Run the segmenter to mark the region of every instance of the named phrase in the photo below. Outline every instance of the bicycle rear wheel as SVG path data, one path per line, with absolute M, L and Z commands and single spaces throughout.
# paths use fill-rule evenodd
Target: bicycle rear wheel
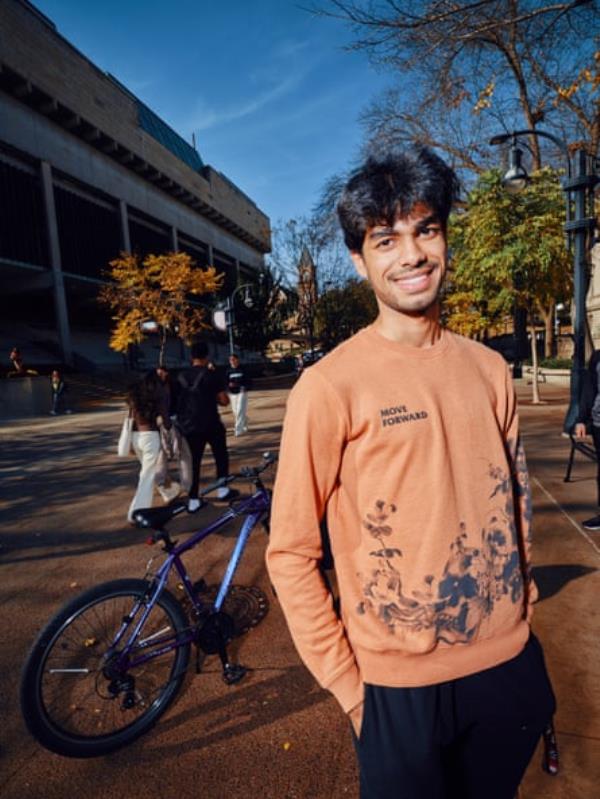
M 29 731 L 46 748 L 61 755 L 73 757 L 91 757 L 103 755 L 129 743 L 149 729 L 166 710 L 182 685 L 190 654 L 190 643 L 182 644 L 138 665 L 120 672 L 116 680 L 107 655 L 124 623 L 129 627 L 118 646 L 124 645 L 147 604 L 148 583 L 144 580 L 126 579 L 104 583 L 85 592 L 66 605 L 44 628 L 33 645 L 23 669 L 20 695 L 22 712 Z M 153 607 L 130 656 L 135 658 L 141 654 L 140 645 L 172 634 L 179 642 L 188 625 L 184 612 L 172 594 L 164 590 Z

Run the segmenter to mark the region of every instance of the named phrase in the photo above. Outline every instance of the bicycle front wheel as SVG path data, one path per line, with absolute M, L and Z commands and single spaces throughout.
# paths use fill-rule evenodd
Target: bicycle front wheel
M 153 642 L 170 638 L 177 645 L 171 648 L 158 645 L 159 653 L 136 666 L 114 669 L 111 664 L 129 638 L 148 603 L 148 584 L 145 580 L 126 579 L 104 583 L 85 592 L 64 607 L 40 633 L 27 658 L 21 678 L 21 709 L 29 731 L 46 748 L 61 755 L 73 757 L 91 757 L 103 755 L 127 744 L 146 732 L 166 710 L 181 687 L 190 655 L 190 643 L 180 643 L 188 624 L 183 610 L 171 593 L 163 591 L 154 605 L 129 655 L 129 663 L 152 652 Z M 118 633 L 125 625 L 126 629 L 115 649 L 114 644 Z

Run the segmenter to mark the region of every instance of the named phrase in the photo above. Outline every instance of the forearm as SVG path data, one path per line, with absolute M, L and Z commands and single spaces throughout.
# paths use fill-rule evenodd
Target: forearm
M 531 607 L 538 597 L 538 591 L 532 576 L 532 501 L 530 481 L 523 444 L 521 440 L 516 398 L 511 378 L 507 375 L 506 395 L 507 397 L 505 431 L 507 451 L 511 476 L 514 522 L 514 529 L 520 556 L 524 585 L 526 611 L 528 618 L 531 614 Z
M 362 701 L 363 688 L 357 664 L 342 623 L 333 608 L 333 598 L 322 579 L 318 566 L 318 560 L 298 553 L 270 546 L 267 555 L 268 569 L 295 645 L 303 661 L 320 685 L 332 692 L 344 710 L 348 712 Z
M 522 555 L 523 569 L 527 605 L 531 606 L 538 598 L 538 591 L 532 576 L 532 500 L 529 476 L 523 447 L 519 437 L 517 437 L 513 469 L 513 479 L 515 503 L 516 527 Z
M 302 377 L 290 396 L 283 433 L 272 507 L 270 541 L 267 553 L 267 565 L 295 644 L 303 661 L 321 685 L 332 691 L 346 712 L 362 700 L 362 685 L 357 665 L 343 625 L 333 608 L 333 599 L 323 579 L 319 568 L 323 557 L 323 549 L 320 523 L 325 516 L 328 502 L 336 484 L 347 433 L 348 422 L 344 408 L 335 394 L 316 371 Z

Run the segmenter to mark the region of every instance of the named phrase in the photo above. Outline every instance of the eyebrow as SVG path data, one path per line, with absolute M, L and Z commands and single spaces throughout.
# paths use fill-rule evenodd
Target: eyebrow
M 371 240 L 397 235 L 397 233 L 392 226 L 387 225 L 383 227 L 379 226 L 368 233 L 367 237 Z M 441 225 L 441 222 L 437 214 L 433 213 L 420 219 L 414 224 L 417 229 L 433 224 Z

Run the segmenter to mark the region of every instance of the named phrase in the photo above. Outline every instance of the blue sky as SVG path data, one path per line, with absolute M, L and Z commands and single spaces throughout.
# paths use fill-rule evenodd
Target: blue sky
M 204 161 L 227 175 L 269 215 L 272 223 L 309 213 L 327 176 L 346 169 L 356 157 L 362 134 L 357 119 L 362 108 L 390 79 L 370 66 L 365 55 L 342 50 L 352 34 L 341 22 L 312 15 L 291 0 L 143 0 L 104 0 L 100 3 L 77 0 L 34 0 L 36 6 L 56 24 L 58 30 L 101 69 L 113 74 L 190 142 L 194 132 L 197 148 Z

